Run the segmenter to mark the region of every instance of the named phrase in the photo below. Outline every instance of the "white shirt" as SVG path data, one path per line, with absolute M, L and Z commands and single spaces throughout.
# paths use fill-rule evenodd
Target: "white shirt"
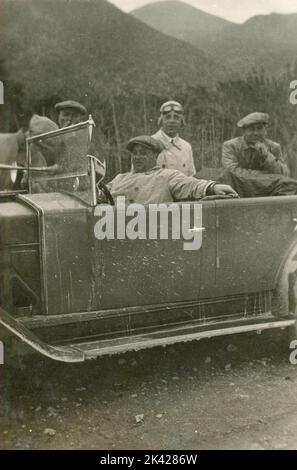
M 178 135 L 171 139 L 161 128 L 157 133 L 152 136 L 155 139 L 162 143 L 165 148 L 158 156 L 157 164 L 162 168 L 178 170 L 183 173 L 187 176 L 192 176 L 196 174 L 196 170 L 193 158 L 193 154 L 191 145 L 186 141 L 179 137 Z
M 118 196 L 126 196 L 126 203 L 154 204 L 183 200 L 198 200 L 205 196 L 207 188 L 213 183 L 212 181 L 200 180 L 193 177 L 188 177 L 178 171 L 163 169 L 157 166 L 152 169 L 143 173 L 137 173 L 131 172 L 117 175 L 108 185 L 109 190 L 114 198 Z

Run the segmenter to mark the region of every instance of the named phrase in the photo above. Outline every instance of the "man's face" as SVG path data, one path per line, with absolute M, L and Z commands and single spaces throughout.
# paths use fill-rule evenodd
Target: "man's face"
M 183 116 L 182 112 L 178 112 L 173 110 L 170 111 L 162 114 L 162 128 L 165 133 L 170 137 L 175 137 L 179 132 L 182 126 L 183 122 Z
M 60 128 L 63 128 L 72 125 L 76 124 L 83 121 L 83 116 L 79 111 L 72 109 L 68 108 L 70 109 L 65 109 L 60 111 L 58 117 L 58 123 Z
M 255 144 L 257 142 L 261 142 L 266 138 L 267 134 L 267 132 L 266 125 L 262 123 L 256 123 L 248 126 L 244 128 L 244 135 L 247 142 L 247 143 L 251 144 Z
M 145 172 L 151 169 L 156 165 L 156 161 L 157 155 L 153 150 L 145 146 L 139 144 L 135 144 L 131 152 L 132 154 L 132 162 L 134 170 L 136 173 Z

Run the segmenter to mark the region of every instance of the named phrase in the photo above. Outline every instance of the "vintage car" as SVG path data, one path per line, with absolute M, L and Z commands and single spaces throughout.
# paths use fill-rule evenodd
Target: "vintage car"
M 0 193 L 0 340 L 5 344 L 28 348 L 57 361 L 79 362 L 101 356 L 217 336 L 276 328 L 294 327 L 296 319 L 297 241 L 297 196 L 236 199 L 210 197 L 197 202 L 186 202 L 192 213 L 197 204 L 202 205 L 202 226 L 190 228 L 202 232 L 202 246 L 195 250 L 184 250 L 182 239 L 157 239 L 143 238 L 98 239 L 94 234 L 96 219 L 97 190 L 96 161 L 89 153 L 93 122 L 91 118 L 83 123 L 27 139 L 27 189 Z M 33 168 L 31 154 L 33 146 L 51 144 L 63 154 L 60 173 L 51 174 L 46 168 Z M 110 206 L 114 213 L 125 208 Z

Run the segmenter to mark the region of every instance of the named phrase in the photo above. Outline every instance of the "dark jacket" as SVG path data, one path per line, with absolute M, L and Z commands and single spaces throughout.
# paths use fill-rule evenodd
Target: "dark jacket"
M 254 174 L 254 176 L 264 174 L 278 174 L 286 176 L 289 176 L 289 170 L 287 166 L 283 161 L 281 148 L 279 144 L 267 139 L 264 142 L 268 149 L 268 155 L 263 164 L 257 157 L 257 151 L 247 143 L 243 136 L 228 141 L 223 144 L 222 159 L 222 165 L 224 169 L 231 171 L 242 176 Z

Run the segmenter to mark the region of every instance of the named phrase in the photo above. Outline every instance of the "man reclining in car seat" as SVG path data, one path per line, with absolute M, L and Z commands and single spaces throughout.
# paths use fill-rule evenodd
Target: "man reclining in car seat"
M 243 135 L 228 141 L 223 144 L 222 155 L 222 164 L 224 172 L 221 180 L 232 185 L 241 197 L 248 197 L 278 195 L 296 194 L 297 190 L 297 182 L 289 177 L 289 170 L 283 159 L 280 145 L 267 138 L 267 127 L 269 120 L 268 114 L 256 112 L 246 116 L 238 122 L 237 126 L 243 129 Z
M 130 140 L 127 145 L 127 149 L 131 152 L 132 156 L 133 171 L 126 173 L 117 175 L 107 186 L 113 197 L 121 196 L 125 196 L 128 203 L 139 203 L 144 204 L 188 200 L 198 200 L 208 195 L 229 195 L 233 197 L 238 197 L 237 193 L 228 185 L 200 179 L 184 175 L 181 171 L 161 168 L 157 164 L 157 158 L 162 149 L 161 143 L 149 136 L 139 136 Z

